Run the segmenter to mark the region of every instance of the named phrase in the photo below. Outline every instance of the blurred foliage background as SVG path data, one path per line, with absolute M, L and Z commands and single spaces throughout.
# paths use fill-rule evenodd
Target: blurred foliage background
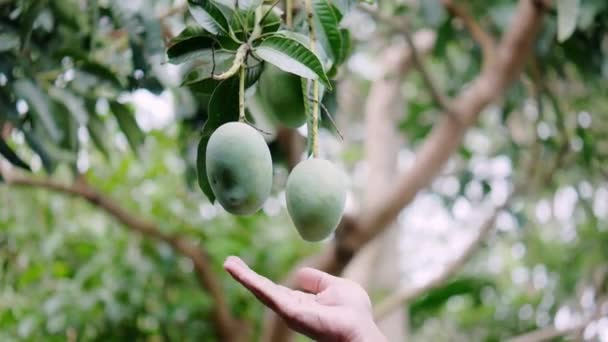
M 608 4 L 605 0 L 555 1 L 544 21 L 543 28 L 523 74 L 499 102 L 484 111 L 478 124 L 468 132 L 463 145 L 431 187 L 423 191 L 399 216 L 400 254 L 392 266 L 404 284 L 417 284 L 444 267 L 476 229 L 479 209 L 487 202 L 499 202 L 516 181 L 526 186 L 498 216 L 495 229 L 482 247 L 457 275 L 403 307 L 409 314 L 405 325 L 412 340 L 496 341 L 532 330 L 550 327 L 566 328 L 597 311 L 608 289 Z M 37 176 L 68 184 L 83 178 L 135 216 L 154 222 L 164 234 L 176 234 L 206 250 L 235 317 L 253 323 L 253 340 L 257 340 L 263 325 L 263 307 L 220 269 L 226 255 L 241 255 L 254 269 L 278 282 L 300 261 L 323 247 L 301 241 L 286 214 L 283 191 L 288 161 L 273 125 L 264 126 L 276 166 L 274 191 L 261 212 L 250 217 L 234 217 L 207 201 L 196 184 L 195 156 L 208 98 L 193 88 L 179 87 L 181 76 L 189 67 L 166 64 L 166 42 L 192 21 L 183 1 L 49 0 L 0 0 L 0 112 L 2 168 L 29 169 Z M 0 182 L 0 340 L 53 341 L 125 340 L 158 341 L 207 341 L 217 339 L 210 317 L 212 300 L 196 281 L 191 260 L 177 253 L 168 244 L 133 233 L 104 212 L 80 198 L 66 196 L 44 189 L 14 186 Z M 354 208 L 365 183 L 364 140 L 363 127 L 364 100 L 378 70 L 376 53 L 401 41 L 394 29 L 356 8 L 341 23 L 352 33 L 351 55 L 337 75 L 337 96 L 325 99 L 345 139 L 323 130 L 322 152 L 350 172 L 352 187 L 347 210 Z M 461 23 L 453 18 L 439 1 L 379 0 L 377 10 L 389 16 L 409 18 L 412 30 L 431 29 L 437 34 L 435 44 L 425 63 L 438 84 L 451 96 L 466 86 L 481 69 L 481 52 Z M 399 169 L 406 168 L 440 114 L 418 73 L 411 72 L 401 86 L 407 111 L 397 127 L 405 138 L 399 153 Z M 498 37 L 509 25 L 516 1 L 468 1 L 469 11 L 485 29 Z M 608 319 L 604 318 L 577 330 L 577 338 L 608 341 Z M 376 301 L 386 294 L 370 293 Z

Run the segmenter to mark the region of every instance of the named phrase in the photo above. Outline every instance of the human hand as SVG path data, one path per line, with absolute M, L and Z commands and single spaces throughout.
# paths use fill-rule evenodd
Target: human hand
M 224 264 L 224 268 L 239 282 L 255 295 L 258 299 L 284 319 L 289 327 L 314 339 L 320 341 L 365 342 L 369 341 L 378 342 L 387 341 L 373 321 L 370 299 L 364 289 L 355 282 L 337 277 L 312 268 L 302 268 L 296 275 L 296 283 L 302 291 L 290 289 L 274 283 L 268 279 L 254 272 L 239 257 L 228 257 Z

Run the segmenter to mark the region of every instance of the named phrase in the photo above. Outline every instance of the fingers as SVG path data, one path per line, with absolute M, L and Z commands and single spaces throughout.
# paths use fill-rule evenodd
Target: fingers
M 302 290 L 313 293 L 318 293 L 324 290 L 339 279 L 329 274 L 316 269 L 311 268 L 303 268 L 297 272 L 296 276 L 296 280 L 298 285 Z
M 288 304 L 289 298 L 286 292 L 287 289 L 274 283 L 268 279 L 258 274 L 252 270 L 238 257 L 231 256 L 227 258 L 224 264 L 225 270 L 236 280 L 244 286 L 251 292 L 261 301 L 270 308 L 275 311 L 282 311 L 282 308 Z

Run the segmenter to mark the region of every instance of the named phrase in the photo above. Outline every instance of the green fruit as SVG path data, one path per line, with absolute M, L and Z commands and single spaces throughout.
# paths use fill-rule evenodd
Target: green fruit
M 343 213 L 346 196 L 346 176 L 330 162 L 322 159 L 309 159 L 298 164 L 292 171 L 288 178 L 286 188 L 286 198 L 288 212 L 296 228 L 303 239 L 309 241 L 319 241 L 330 235 L 338 224 Z
M 247 215 L 252 214 L 259 210 L 270 193 L 272 184 L 272 159 L 267 145 L 261 134 L 247 124 L 236 122 L 229 122 L 216 129 L 209 139 L 206 151 L 206 172 L 212 190 L 218 201 L 226 211 L 238 215 Z
M 287 127 L 296 128 L 302 126 L 306 121 L 306 114 L 304 105 L 301 81 L 299 76 L 283 71 L 270 63 L 266 63 L 258 81 L 258 92 L 267 115 L 273 120 Z

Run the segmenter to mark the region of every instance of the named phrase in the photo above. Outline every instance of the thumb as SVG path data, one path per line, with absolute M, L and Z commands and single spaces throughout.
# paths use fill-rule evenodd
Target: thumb
M 340 278 L 338 278 L 325 272 L 315 269 L 306 267 L 299 270 L 296 275 L 296 282 L 299 287 L 303 290 L 312 293 L 318 293 L 323 291 L 331 285 L 340 280 Z

